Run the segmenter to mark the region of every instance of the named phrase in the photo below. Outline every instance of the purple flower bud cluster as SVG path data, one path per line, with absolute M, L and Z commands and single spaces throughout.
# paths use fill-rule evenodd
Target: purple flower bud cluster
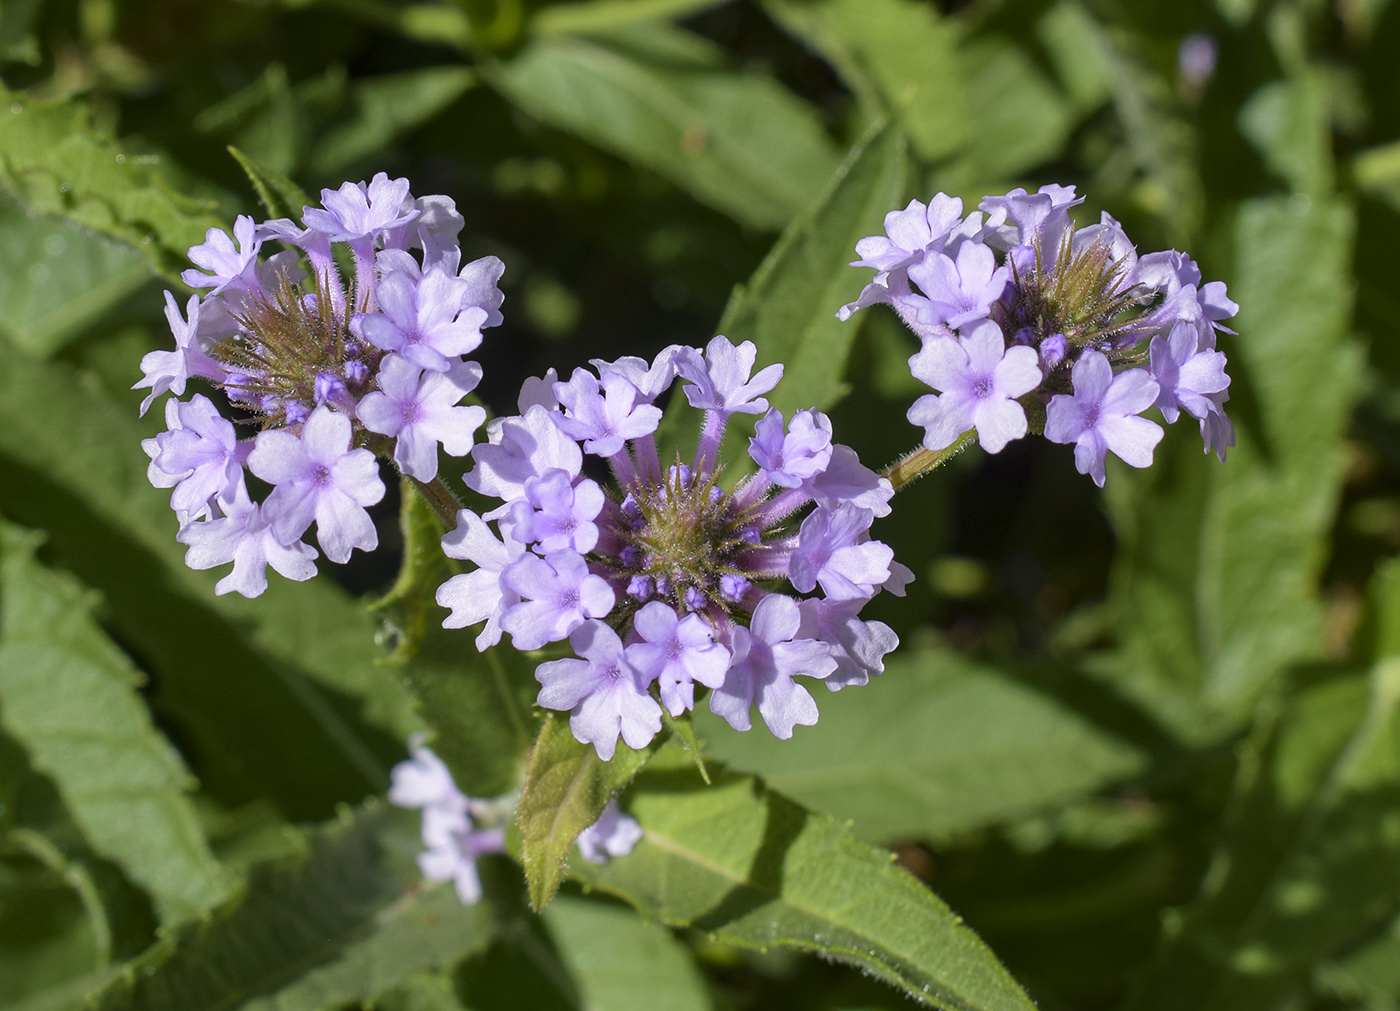
M 397 806 L 422 810 L 421 838 L 426 849 L 416 857 L 424 879 L 433 882 L 453 881 L 460 902 L 471 906 L 480 900 L 482 892 L 476 861 L 481 856 L 505 851 L 505 828 L 500 826 L 481 828 L 476 823 L 484 818 L 492 821 L 492 804 L 464 796 L 456 785 L 449 770 L 437 755 L 416 738 L 410 742 L 411 759 L 393 767 L 388 800 Z
M 189 566 L 202 569 L 233 562 L 233 571 L 218 582 L 216 592 L 257 596 L 266 589 L 266 566 L 296 581 L 314 576 L 316 551 L 301 539 L 314 522 L 320 547 L 331 561 L 344 563 L 354 549 L 373 550 L 378 536 L 366 510 L 385 494 L 375 456 L 391 457 L 401 472 L 422 482 L 437 476 L 439 448 L 452 456 L 466 456 L 486 415 L 482 407 L 459 404 L 481 379 L 480 365 L 464 358 L 481 343 L 483 328 L 500 324 L 502 261 L 492 256 L 461 265 L 457 237 L 465 221 L 446 196 L 413 197 L 407 180 L 381 175 L 322 192 L 322 207 L 305 207 L 300 225 L 286 218 L 258 223 L 244 215 L 236 220 L 233 237 L 215 228 L 188 255 L 197 268 L 183 273 L 185 283 L 206 292 L 192 296 L 183 312 L 168 292 L 165 307 L 177 349 L 147 353 L 141 362 L 144 377 L 134 388 L 149 390 L 141 413 L 161 394 L 175 394 L 166 404 L 167 431 L 145 442 L 152 484 L 170 489 Z M 198 377 L 222 392 L 239 423 L 260 430 L 244 440 L 211 399 L 199 393 L 181 402 L 189 379 Z M 244 469 L 273 488 L 263 502 L 251 499 Z M 337 244 L 348 248 L 354 272 L 347 285 L 335 257 Z M 274 240 L 287 248 L 263 258 L 263 247 Z
M 1183 410 L 1198 420 L 1207 452 L 1214 449 L 1222 461 L 1235 436 L 1223 409 L 1230 380 L 1215 335 L 1238 309 L 1221 282 L 1204 283 L 1195 261 L 1176 250 L 1139 255 L 1117 221 L 1105 212 L 1100 223 L 1077 228 L 1068 210 L 1082 201 L 1071 187 L 1049 185 L 1032 194 L 1020 189 L 982 199 L 978 210 L 963 216 L 962 200 L 939 193 L 926 205 L 918 201 L 885 216 L 885 234 L 860 240 L 854 265 L 878 272 L 858 298 L 837 313 L 843 321 L 865 306 L 888 303 L 921 340 L 922 349 L 909 360 L 912 374 L 938 392 L 917 399 L 907 416 L 925 430 L 924 447 L 940 451 L 974 430 L 983 449 L 994 453 L 1033 429 L 1055 443 L 1073 444 L 1077 468 L 1103 486 L 1106 454 L 1110 451 L 1134 467 L 1148 467 L 1163 429 L 1140 414 L 1153 406 L 1172 424 Z
M 516 416 L 494 419 L 486 441 L 472 448 L 467 487 L 502 503 L 482 516 L 464 509 L 443 543 L 446 553 L 476 566 L 441 585 L 436 599 L 453 612 L 443 623 L 452 628 L 485 623 L 475 642 L 483 650 L 509 634 L 515 647 L 528 652 L 567 639 L 576 656 L 539 664 L 539 705 L 571 713 L 571 729 L 606 761 L 620 738 L 633 748 L 644 747 L 662 728 L 662 707 L 675 717 L 694 707 L 697 684 L 710 692 L 710 708 L 738 730 L 748 730 L 753 705 L 776 737 L 789 738 L 795 726 L 816 723 L 817 705 L 795 677 L 819 678 L 832 690 L 869 681 L 898 640 L 886 624 L 857 618 L 862 606 L 882 588 L 901 594 L 911 575 L 869 531 L 874 518 L 888 514 L 892 484 L 863 466 L 852 449 L 833 443 L 830 421 L 817 410 L 798 411 L 789 422 L 763 398 L 782 377 L 779 364 L 753 374 L 756 347 L 716 336 L 705 349 L 670 346 L 651 363 L 630 357 L 577 370 L 566 382 L 551 375 L 525 383 Z M 704 412 L 698 444 L 689 462 L 663 463 L 655 436 L 662 414 L 654 402 L 679 380 L 689 405 Z M 757 416 L 748 450 L 759 470 L 730 488 L 724 485 L 719 446 L 732 417 Z M 607 484 L 585 474 L 588 455 L 608 462 L 614 481 Z

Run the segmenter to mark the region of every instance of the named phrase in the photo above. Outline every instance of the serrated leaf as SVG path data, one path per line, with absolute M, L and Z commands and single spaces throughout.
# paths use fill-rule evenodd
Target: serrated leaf
M 152 278 L 150 263 L 136 251 L 60 219 L 30 215 L 7 202 L 0 205 L 0 332 L 19 349 L 38 358 L 51 355 Z
M 981 36 L 966 42 L 959 50 L 970 122 L 975 125 L 959 158 L 970 165 L 977 180 L 1013 178 L 1057 155 L 1061 150 L 1073 125 L 1073 113 L 1054 83 L 1019 45 L 1004 37 Z
M 814 810 L 853 820 L 852 830 L 865 839 L 888 842 L 944 838 L 1082 796 L 1141 771 L 1146 761 L 1134 748 L 1100 730 L 1058 702 L 993 670 L 946 651 L 896 655 L 884 674 L 865 685 L 823 697 L 821 721 L 784 742 L 759 733 L 736 734 L 708 712 L 696 715 L 710 754 L 731 766 L 760 773 L 768 785 Z
M 301 187 L 281 173 L 257 161 L 236 147 L 230 146 L 227 150 L 244 171 L 270 218 L 289 218 L 300 221 L 302 210 L 313 203 Z
M 167 741 L 155 729 L 136 689 L 142 679 L 93 621 L 77 589 L 54 578 L 33 560 L 33 540 L 8 527 L 0 529 L 4 555 L 0 565 L 0 719 L 9 733 L 27 749 L 36 768 L 52 779 L 72 816 L 95 851 L 113 861 L 150 895 L 164 923 L 184 921 L 225 896 L 230 883 L 211 853 L 185 791 L 192 785 L 189 773 Z
M 449 965 L 489 941 L 491 929 L 487 906 L 463 907 L 448 887 L 414 888 L 419 875 L 406 853 L 416 847 L 416 816 L 376 806 L 306 834 L 302 860 L 256 866 L 241 894 L 207 918 L 166 935 L 90 1001 L 93 1011 L 211 1011 L 234 1008 L 261 1011 L 311 1011 L 352 1001 L 367 1001 L 417 971 Z
M 764 787 L 756 778 L 712 769 L 713 786 L 705 786 L 684 757 L 673 750 L 638 777 L 626 800 L 627 809 L 646 833 L 631 854 L 600 866 L 574 861 L 570 872 L 585 884 L 625 898 L 647 916 L 749 948 L 792 947 L 853 964 L 926 1003 L 959 1011 L 1031 1011 L 1034 1005 L 988 949 L 947 906 L 883 852 L 864 843 L 831 817 L 813 814 Z
M 597 821 L 609 799 L 620 790 L 643 768 L 664 740 L 663 734 L 644 750 L 636 751 L 620 741 L 612 759 L 606 762 L 599 759 L 593 746 L 575 740 L 567 720 L 551 713 L 546 716 L 530 758 L 517 812 L 517 823 L 521 838 L 521 857 L 527 878 L 531 904 L 537 911 L 543 909 L 554 896 L 564 876 L 564 863 L 580 832 Z
M 763 73 L 725 69 L 717 53 L 698 37 L 668 25 L 652 24 L 592 37 L 543 36 L 529 43 L 510 62 L 481 70 L 487 81 L 529 114 L 661 175 L 709 205 L 752 227 L 777 230 L 818 197 L 839 159 L 812 109 Z
M 188 756 L 207 786 L 222 795 L 268 795 L 292 818 L 323 817 L 336 801 L 357 798 L 387 783 L 387 763 L 400 753 L 404 738 L 420 727 L 398 677 L 383 665 L 373 618 L 325 577 L 297 585 L 274 579 L 258 601 L 212 594 L 216 573 L 195 572 L 185 567 L 166 493 L 149 487 L 140 440 L 150 433 L 130 407 L 118 407 L 89 376 L 63 364 L 36 362 L 12 353 L 0 381 L 0 506 L 12 519 L 44 528 L 50 536 L 47 548 L 84 582 L 104 593 L 112 625 L 138 650 L 157 681 L 154 702 L 164 714 L 191 731 Z
M 91 129 L 85 105 L 71 98 L 35 101 L 21 93 L 0 89 L 0 185 L 14 192 L 35 211 L 67 217 L 87 227 L 119 239 L 147 254 L 156 268 L 172 275 L 183 266 L 187 248 L 202 241 L 206 229 L 221 224 L 212 214 L 213 204 L 181 195 L 168 184 L 158 170 L 158 155 L 128 155 L 116 141 Z
M 659 924 L 643 921 L 634 912 L 618 905 L 566 895 L 558 897 L 543 914 L 544 924 L 586 1007 L 623 1011 L 650 1011 L 659 1007 L 671 1011 L 709 1011 L 712 1006 L 703 979 L 688 949 Z
M 766 0 L 764 8 L 791 32 L 817 49 L 833 64 L 856 93 L 878 92 L 880 108 L 889 112 L 908 135 L 918 153 L 926 159 L 945 158 L 959 149 L 968 137 L 971 127 L 958 52 L 958 30 L 933 6 L 908 0 Z
M 1287 79 L 1270 82 L 1258 88 L 1240 108 L 1238 119 L 1241 134 L 1257 148 L 1269 169 L 1287 181 L 1294 192 L 1318 197 L 1329 193 L 1333 185 L 1331 130 L 1332 90 L 1325 71 L 1318 67 Z
M 1202 458 L 1194 427 L 1169 433 L 1151 471 L 1130 473 L 1120 467 L 1109 477 L 1109 497 L 1121 545 L 1115 579 L 1118 620 L 1114 624 L 1125 651 L 1102 668 L 1186 740 L 1216 739 L 1242 721 L 1285 666 L 1322 653 L 1322 613 L 1316 590 L 1342 477 L 1342 443 L 1359 377 L 1359 351 L 1346 332 L 1353 298 L 1348 267 L 1355 224 L 1350 209 L 1338 203 L 1293 204 L 1264 198 L 1243 207 L 1234 233 L 1238 262 L 1229 292 L 1242 306 L 1235 323 L 1242 337 L 1221 339 L 1234 377 L 1231 402 L 1239 443 L 1223 466 Z
M 843 396 L 846 360 L 862 321 L 841 321 L 836 318 L 837 309 L 856 298 L 867 279 L 847 265 L 858 239 L 880 232 L 884 214 L 899 205 L 905 187 L 907 158 L 905 141 L 898 130 L 888 125 L 877 127 L 841 164 L 821 200 L 802 214 L 785 231 L 748 283 L 733 293 L 716 331 L 734 341 L 753 340 L 762 363 L 784 363 L 784 380 L 769 400 L 784 412 L 814 406 L 827 409 Z
M 318 140 L 309 159 L 309 171 L 320 176 L 333 176 L 368 158 L 378 156 L 401 134 L 428 121 L 452 105 L 459 97 L 476 84 L 477 78 L 473 71 L 460 65 L 448 65 L 359 79 L 350 87 L 350 115 L 326 131 Z

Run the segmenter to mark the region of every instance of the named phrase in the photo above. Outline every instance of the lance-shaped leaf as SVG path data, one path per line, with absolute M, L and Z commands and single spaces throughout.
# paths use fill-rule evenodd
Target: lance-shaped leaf
M 299 222 L 304 207 L 311 204 L 311 200 L 300 186 L 283 174 L 261 163 L 234 146 L 229 146 L 228 151 L 244 171 L 269 216 L 273 218 L 290 218 Z
M 486 80 L 531 115 L 663 176 L 705 203 L 749 226 L 777 230 L 816 198 L 839 160 L 813 109 L 764 73 L 726 69 L 717 49 L 690 33 L 666 24 L 649 24 L 585 38 L 550 35 L 532 41 L 508 63 L 482 69 Z
M 671 748 L 638 777 L 624 804 L 646 833 L 631 854 L 598 867 L 574 860 L 570 871 L 582 882 L 628 899 L 645 915 L 750 948 L 792 947 L 853 964 L 928 1004 L 960 1011 L 1031 1011 L 1033 1004 L 985 945 L 947 906 L 904 870 L 893 865 L 892 856 L 859 840 L 846 826 L 826 816 L 814 814 L 766 788 L 755 778 L 711 769 L 712 786 L 705 786 L 680 748 Z
M 593 746 L 576 741 L 566 719 L 548 714 L 532 752 L 517 813 L 517 822 L 521 839 L 521 857 L 527 877 L 531 904 L 537 910 L 543 909 L 553 897 L 563 879 L 565 860 L 580 832 L 597 821 L 609 799 L 620 790 L 643 768 L 663 741 L 664 733 L 639 752 L 620 742 L 611 761 L 600 761 Z
M 35 767 L 50 778 L 93 850 L 115 862 L 132 880 L 148 892 L 164 923 L 188 919 L 226 895 L 230 882 L 210 851 L 186 792 L 192 784 L 190 774 L 168 742 L 156 730 L 137 690 L 142 678 L 95 623 L 79 590 L 45 570 L 32 559 L 34 540 L 9 526 L 0 528 L 0 716 L 7 731 L 28 750 Z
M 1141 771 L 1145 758 L 1130 746 L 1099 729 L 1056 700 L 994 670 L 943 650 L 895 656 L 884 674 L 866 686 L 823 697 L 821 721 L 785 742 L 760 733 L 734 734 L 707 711 L 696 719 L 713 755 L 733 767 L 757 771 L 771 787 L 816 810 L 854 820 L 852 831 L 875 842 L 942 838 L 1064 802 Z
M 869 274 L 849 267 L 857 240 L 881 232 L 883 215 L 901 204 L 908 162 L 904 137 L 894 126 L 882 125 L 873 130 L 836 171 L 821 199 L 805 211 L 785 231 L 751 279 L 734 291 L 716 331 L 736 342 L 750 339 L 757 345 L 760 361 L 784 363 L 784 379 L 769 401 L 784 412 L 814 406 L 827 409 L 843 396 L 846 360 L 864 317 L 842 322 L 835 315 L 842 305 L 856 299 Z
M 416 817 L 376 806 L 306 834 L 303 856 L 290 864 L 257 865 L 242 893 L 204 920 L 167 934 L 89 1002 L 96 1011 L 212 1011 L 231 1008 L 261 1011 L 314 1011 L 351 1002 L 367 1002 L 419 971 L 445 968 L 488 943 L 493 930 L 487 906 L 462 907 L 449 887 L 415 888 L 419 876 L 406 854 L 413 848 Z

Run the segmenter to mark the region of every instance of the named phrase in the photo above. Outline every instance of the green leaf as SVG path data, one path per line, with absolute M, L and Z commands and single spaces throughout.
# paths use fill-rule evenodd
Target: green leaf
M 186 249 L 202 241 L 206 229 L 221 224 L 211 213 L 213 204 L 178 194 L 158 171 L 160 156 L 127 154 L 116 141 L 92 130 L 85 106 L 73 99 L 33 101 L 20 92 L 0 91 L 0 185 L 15 192 L 34 211 L 67 217 L 87 227 L 112 236 L 147 254 L 155 268 L 174 275 L 185 263 Z
M 1359 190 L 1366 194 L 1388 202 L 1391 206 L 1400 209 L 1400 140 L 1359 152 L 1352 163 L 1352 175 Z
M 1013 178 L 1059 154 L 1074 124 L 1073 114 L 1058 88 L 1021 47 L 1004 37 L 980 36 L 965 43 L 959 50 L 970 123 L 976 123 L 958 160 L 970 166 L 975 180 Z
M 426 500 L 406 478 L 402 483 L 400 523 L 404 541 L 404 561 L 396 584 L 375 609 L 391 618 L 400 638 L 393 661 L 433 734 L 432 746 L 451 770 L 458 787 L 470 796 L 489 797 L 509 792 L 520 782 L 523 762 L 535 732 L 533 702 L 537 689 L 530 660 L 507 646 L 477 651 L 472 630 L 441 628 L 445 611 L 435 600 L 436 589 L 456 572 L 455 563 L 444 554 L 439 543 L 447 527 Z
M 1031 1011 L 1033 1004 L 987 948 L 940 900 L 904 870 L 893 865 L 891 854 L 868 846 L 832 818 L 811 813 L 766 788 L 756 778 L 712 770 L 713 786 L 705 786 L 679 749 L 671 749 L 638 777 L 625 807 L 646 832 L 631 854 L 598 867 L 579 861 L 570 870 L 583 883 L 629 900 L 646 916 L 670 925 L 694 928 L 720 940 L 750 948 L 792 947 L 853 964 L 924 1002 L 959 1011 Z
M 853 820 L 852 830 L 867 840 L 893 842 L 914 839 L 941 839 L 1079 797 L 1142 771 L 1144 756 L 1052 699 L 993 670 L 947 651 L 895 655 L 884 674 L 865 686 L 823 695 L 821 721 L 784 742 L 759 732 L 738 734 L 707 712 L 696 716 L 709 753 L 732 767 L 754 770 L 773 788 L 815 810 Z
M 1337 961 L 1319 966 L 1315 975 L 1316 989 L 1327 995 L 1359 1003 L 1374 1011 L 1392 1011 L 1400 1006 L 1400 919 L 1396 919 L 1383 934 Z
M 665 20 L 693 14 L 720 4 L 723 0 L 587 0 L 580 2 L 555 4 L 542 8 L 530 19 L 529 30 L 535 34 L 570 34 L 581 35 L 610 32 L 641 22 Z
M 152 434 L 130 405 L 119 407 L 99 389 L 91 376 L 59 363 L 41 363 L 11 353 L 0 381 L 0 509 L 17 521 L 44 528 L 50 534 L 46 550 L 88 585 L 103 592 L 110 624 L 141 656 L 156 685 L 152 704 L 190 734 L 187 756 L 207 788 L 236 802 L 261 794 L 272 797 L 290 818 L 324 817 L 338 800 L 357 799 L 387 784 L 387 763 L 401 754 L 403 740 L 422 725 L 409 710 L 407 695 L 375 644 L 376 624 L 364 609 L 325 577 L 298 584 L 273 579 L 266 594 L 255 601 L 213 595 L 217 573 L 196 572 L 185 567 L 166 493 L 149 487 L 140 440 Z
M 538 37 L 508 63 L 481 69 L 485 80 L 531 115 L 663 176 L 705 203 L 752 227 L 777 230 L 817 198 L 839 160 L 813 109 L 763 73 L 725 69 L 718 52 L 698 37 L 668 25 L 653 24 L 586 39 L 562 36 Z
M 141 678 L 90 617 L 81 592 L 46 572 L 33 560 L 33 541 L 12 528 L 0 528 L 3 551 L 0 572 L 0 714 L 7 731 L 28 750 L 36 768 L 51 778 L 70 813 L 96 852 L 110 859 L 150 894 L 164 923 L 185 920 L 220 900 L 229 889 L 226 877 L 211 854 L 185 790 L 192 784 L 189 774 L 169 743 L 155 730 L 137 690 Z
M 1171 431 L 1149 472 L 1113 471 L 1107 485 L 1120 547 L 1115 578 L 1115 629 L 1124 651 L 1100 667 L 1188 742 L 1214 740 L 1242 721 L 1287 665 L 1322 654 L 1322 610 L 1316 591 L 1342 478 L 1342 443 L 1359 377 L 1359 350 L 1346 333 L 1353 299 L 1349 268 L 1354 225 L 1351 209 L 1337 203 L 1308 204 L 1263 199 L 1243 207 L 1234 233 L 1238 264 L 1229 291 L 1242 307 L 1235 324 L 1242 337 L 1220 341 L 1230 360 L 1232 403 L 1239 443 L 1223 466 L 1201 456 L 1194 426 Z
M 611 761 L 600 760 L 593 746 L 575 740 L 567 720 L 551 713 L 546 716 L 530 759 L 517 812 L 517 823 L 521 838 L 521 858 L 526 873 L 532 907 L 540 911 L 551 901 L 563 878 L 565 860 L 579 833 L 597 821 L 609 799 L 626 785 L 645 766 L 666 735 L 659 736 L 649 747 L 638 752 L 620 741 Z
M 1240 132 L 1260 151 L 1268 168 L 1288 182 L 1293 191 L 1315 197 L 1327 195 L 1333 188 L 1331 113 L 1332 94 L 1326 72 L 1319 68 L 1300 73 L 1286 80 L 1274 81 L 1260 87 L 1241 108 L 1239 114 Z
M 309 170 L 315 175 L 334 176 L 368 158 L 379 157 L 402 134 L 427 122 L 449 107 L 477 82 L 476 74 L 466 67 L 447 65 L 361 79 L 352 84 L 350 95 L 351 107 L 348 117 L 327 130 L 317 141 L 309 161 Z
M 716 331 L 733 341 L 752 340 L 757 345 L 760 361 L 784 363 L 784 381 L 769 401 L 784 412 L 809 407 L 828 408 L 843 396 L 845 365 L 862 320 L 843 322 L 836 318 L 837 309 L 856 298 L 868 278 L 847 265 L 858 239 L 880 232 L 884 214 L 898 206 L 906 183 L 907 153 L 902 133 L 891 126 L 879 126 L 851 152 L 828 185 L 823 197 L 788 227 L 748 283 L 735 289 Z
M 617 905 L 565 895 L 558 897 L 543 914 L 545 926 L 586 1007 L 623 1011 L 650 1011 L 659 1007 L 671 1011 L 710 1011 L 711 1005 L 703 979 L 687 947 L 659 924 L 643 921 L 633 911 Z
M 958 33 L 952 22 L 930 5 L 909 0 L 767 0 L 763 6 L 786 28 L 824 55 L 858 94 L 870 90 L 878 93 L 880 108 L 891 112 L 906 132 L 923 159 L 941 159 L 959 150 L 972 131 L 958 53 Z
M 313 1011 L 354 1001 L 367 1001 L 418 971 L 448 966 L 489 942 L 492 927 L 487 906 L 463 907 L 449 887 L 416 887 L 418 873 L 408 855 L 416 846 L 417 816 L 374 806 L 305 835 L 304 856 L 293 862 L 258 865 L 240 895 L 204 920 L 169 933 L 91 1000 L 93 1011 L 211 1011 L 236 1007 L 248 1011 Z
M 127 297 L 151 281 L 151 268 L 146 259 L 128 246 L 116 243 L 64 220 L 30 215 L 9 203 L 0 203 L 0 332 L 19 349 L 35 357 L 48 357 L 97 321 Z
M 1400 802 L 1400 657 L 1381 659 L 1368 676 L 1343 675 L 1309 686 L 1290 699 L 1280 719 L 1258 731 L 1242 762 L 1236 806 L 1205 897 L 1176 922 L 1175 937 L 1130 1006 L 1134 1010 L 1263 1011 L 1304 1001 L 1315 965 L 1348 952 L 1358 939 L 1388 927 L 1400 902 L 1400 833 L 1395 830 Z
M 297 184 L 281 173 L 258 162 L 234 146 L 229 146 L 228 151 L 244 171 L 268 214 L 272 218 L 288 217 L 299 221 L 304 207 L 311 205 L 311 200 Z

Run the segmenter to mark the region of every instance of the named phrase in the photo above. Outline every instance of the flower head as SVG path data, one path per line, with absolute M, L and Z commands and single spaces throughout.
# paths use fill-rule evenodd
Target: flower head
M 890 483 L 863 466 L 850 448 L 833 444 L 831 422 L 815 409 L 796 413 L 789 427 L 777 410 L 755 420 L 749 450 L 761 471 L 729 487 L 720 463 L 720 442 L 734 417 L 767 411 L 764 394 L 777 382 L 780 365 L 752 374 L 756 349 L 717 337 L 705 349 L 667 348 L 651 363 L 632 358 L 576 371 L 568 382 L 528 381 L 520 396 L 521 414 L 492 421 L 487 442 L 474 446 L 467 486 L 502 503 L 481 515 L 464 510 L 443 548 L 478 565 L 441 586 L 438 601 L 451 608 L 450 627 L 486 622 L 478 647 L 508 633 L 515 648 L 529 651 L 567 638 L 577 657 L 546 661 L 537 670 L 540 705 L 570 712 L 573 734 L 609 759 L 619 740 L 639 748 L 660 731 L 662 708 L 679 717 L 707 690 L 734 725 L 749 726 L 738 707 L 753 704 L 780 737 L 816 718 L 815 703 L 792 677 L 825 677 L 846 661 L 874 669 L 897 642 L 885 626 L 856 618 L 861 606 L 884 587 L 901 591 L 908 573 L 869 531 L 874 519 L 889 512 Z M 689 402 L 705 411 L 693 457 L 663 465 L 655 434 L 661 411 L 650 405 L 679 379 Z M 843 614 L 800 633 L 797 594 L 814 594 L 810 601 L 845 600 Z M 616 482 L 608 486 L 584 474 L 584 454 L 606 456 Z
M 1220 282 L 1204 283 L 1196 262 L 1180 251 L 1139 254 L 1119 223 L 1105 212 L 1098 223 L 1077 227 L 1069 212 L 1082 201 L 1073 188 L 1049 184 L 1033 194 L 1019 188 L 983 199 L 974 213 L 961 217 L 961 202 L 939 193 L 927 206 L 916 202 L 885 217 L 886 235 L 861 239 L 855 264 L 878 271 L 858 300 L 837 313 L 842 320 L 869 304 L 888 303 L 921 339 L 923 349 L 910 359 L 911 372 L 939 394 L 920 398 L 909 410 L 909 420 L 925 429 L 924 447 L 942 451 L 974 429 L 983 448 L 994 453 L 1035 429 L 1054 441 L 1075 443 L 1078 468 L 1103 483 L 1103 457 L 1108 450 L 1147 466 L 1159 427 L 1135 416 L 1155 404 L 1169 424 L 1184 410 L 1200 420 L 1205 445 L 1222 456 L 1234 433 L 1222 410 L 1228 384 L 1224 356 L 1215 350 L 1216 335 L 1238 310 Z M 1114 393 L 1098 386 L 1105 375 L 1112 380 Z M 1142 403 L 1141 392 L 1151 387 L 1154 398 Z M 1112 377 L 1135 375 L 1122 385 Z
M 165 308 L 177 348 L 145 355 L 138 389 L 150 389 L 141 413 L 161 394 L 184 395 L 188 381 L 198 378 L 223 392 L 239 414 L 238 422 L 221 416 L 213 401 L 199 394 L 167 411 L 167 432 L 146 443 L 153 485 L 174 488 L 172 501 L 192 563 L 207 567 L 224 555 L 235 562 L 235 578 L 218 584 L 254 596 L 265 588 L 262 565 L 250 562 L 256 549 L 277 570 L 304 579 L 312 552 L 299 541 L 313 522 L 326 557 L 344 563 L 353 549 L 372 550 L 378 539 L 366 509 L 384 495 L 376 457 L 394 462 L 408 477 L 429 482 L 437 474 L 438 452 L 465 456 L 486 416 L 482 407 L 460 404 L 481 379 L 480 366 L 464 359 L 481 341 L 481 329 L 501 322 L 500 260 L 489 256 L 460 268 L 456 238 L 463 220 L 446 196 L 412 197 L 407 181 L 378 174 L 368 183 L 350 183 L 322 193 L 323 206 L 305 208 L 301 221 L 236 219 L 232 236 L 213 228 L 191 251 L 185 283 L 205 291 L 190 298 L 183 313 L 169 292 Z M 244 468 L 275 487 L 264 503 L 245 508 Z M 334 254 L 336 243 L 348 244 L 355 274 L 347 287 Z M 190 532 L 189 523 L 218 523 L 216 531 Z M 275 241 L 290 247 L 264 258 L 264 248 Z M 235 554 L 231 531 L 246 528 Z M 239 439 L 235 423 L 256 431 Z

